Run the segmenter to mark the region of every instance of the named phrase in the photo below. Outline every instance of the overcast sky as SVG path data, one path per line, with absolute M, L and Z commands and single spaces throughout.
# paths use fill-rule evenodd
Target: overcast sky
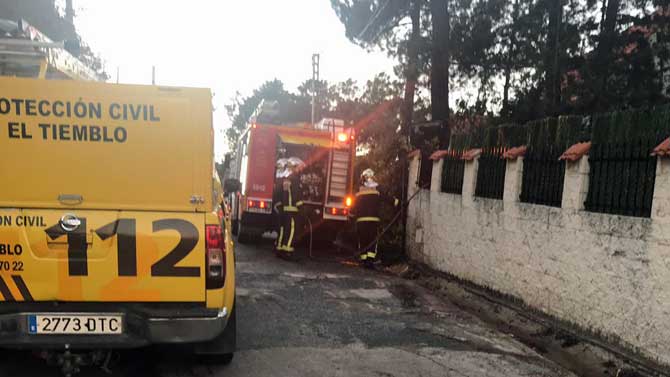
M 382 52 L 370 53 L 348 41 L 344 33 L 344 28 L 331 8 L 329 0 L 128 0 L 73 0 L 77 12 L 76 25 L 84 40 L 103 56 L 112 82 L 116 81 L 116 70 L 119 66 L 121 83 L 151 84 L 151 66 L 156 65 L 158 84 L 165 85 L 208 87 L 213 89 L 215 110 L 214 120 L 217 133 L 217 160 L 224 154 L 223 129 L 229 126 L 224 107 L 238 91 L 246 95 L 266 80 L 277 78 L 283 81 L 288 89 L 293 90 L 303 81 L 311 76 L 311 55 L 315 52 L 321 53 L 321 78 L 333 82 L 351 78 L 364 82 L 380 71 L 390 72 L 393 62 Z

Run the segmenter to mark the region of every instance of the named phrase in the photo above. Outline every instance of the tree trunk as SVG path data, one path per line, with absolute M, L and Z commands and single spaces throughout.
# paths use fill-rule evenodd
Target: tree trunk
M 503 96 L 501 114 L 504 118 L 508 116 L 509 108 L 509 92 L 511 84 L 511 64 L 508 63 L 505 69 L 504 77 L 505 77 L 504 85 L 503 90 Z
M 545 58 L 545 115 L 553 115 L 558 109 L 560 101 L 560 73 L 559 66 L 561 53 L 560 34 L 563 12 L 563 0 L 554 0 L 548 12 L 549 20 Z
M 502 117 L 509 117 L 509 92 L 511 88 L 511 80 L 512 70 L 515 64 L 518 63 L 516 54 L 517 52 L 516 26 L 514 22 L 519 19 L 519 15 L 520 11 L 519 6 L 519 0 L 515 0 L 513 5 L 512 14 L 512 24 L 509 25 L 510 29 L 509 40 L 509 50 L 505 59 L 504 76 L 505 80 L 503 90 L 503 98 L 501 112 Z
M 448 7 L 447 0 L 430 0 L 430 7 L 432 19 L 432 34 L 431 79 L 431 98 L 432 120 L 442 122 L 442 128 L 439 135 L 440 148 L 444 149 L 448 147 L 450 134 L 449 123 L 449 84 L 450 50 L 449 46 L 450 34 L 450 16 L 448 12 Z
M 418 77 L 418 44 L 420 41 L 420 22 L 421 0 L 414 0 L 411 5 L 410 15 L 412 24 L 412 29 L 410 39 L 408 42 L 408 63 L 405 75 L 406 83 L 405 82 L 404 101 L 401 110 L 401 133 L 404 145 L 410 146 L 409 136 L 412 123 L 416 85 Z M 405 253 L 407 224 L 407 218 L 406 203 L 408 196 L 408 175 L 409 171 L 408 156 L 408 150 L 401 150 L 399 155 L 402 174 L 402 198 L 401 202 L 402 246 L 403 253 Z
M 74 24 L 74 13 L 73 0 L 66 0 L 65 18 L 70 24 Z
M 414 0 L 411 7 L 411 15 L 412 29 L 410 39 L 408 42 L 408 62 L 405 74 L 406 84 L 405 82 L 404 100 L 401 112 L 401 128 L 403 136 L 408 138 L 413 116 L 415 91 L 418 78 L 418 47 L 420 35 L 420 11 L 421 7 L 420 0 Z M 410 140 L 406 140 L 408 144 Z
M 598 47 L 599 53 L 605 56 L 609 54 L 615 34 L 616 25 L 620 6 L 622 0 L 609 0 L 607 4 L 605 16 L 601 26 L 601 34 Z
M 607 81 L 609 74 L 610 57 L 616 36 L 616 28 L 619 10 L 621 4 L 621 0 L 608 0 L 607 4 L 603 3 L 603 17 L 601 21 L 601 28 L 598 45 L 596 51 L 595 68 L 600 76 L 597 82 L 595 93 L 596 101 L 595 110 L 601 110 L 607 107 L 605 96 L 607 88 Z

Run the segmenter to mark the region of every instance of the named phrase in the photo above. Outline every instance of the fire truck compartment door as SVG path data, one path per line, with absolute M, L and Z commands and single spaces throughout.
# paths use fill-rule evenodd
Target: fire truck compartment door
M 300 135 L 280 135 L 279 137 L 282 143 L 286 144 L 307 145 L 311 145 L 321 147 L 330 148 L 332 145 L 331 140 L 326 138 L 306 136 Z

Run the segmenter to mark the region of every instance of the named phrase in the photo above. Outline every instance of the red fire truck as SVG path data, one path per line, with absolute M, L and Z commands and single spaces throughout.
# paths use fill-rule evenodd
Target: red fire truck
M 270 124 L 258 122 L 261 117 L 252 117 L 246 130 L 238 141 L 237 152 L 232 165 L 233 178 L 239 179 L 241 188 L 232 200 L 233 228 L 236 232 L 240 243 L 247 243 L 261 238 L 262 234 L 273 229 L 276 218 L 273 212 L 273 191 L 275 182 L 276 162 L 279 158 L 298 157 L 306 163 L 306 168 L 301 172 L 300 185 L 304 206 L 303 214 L 310 219 L 314 239 L 334 238 L 338 230 L 346 225 L 349 207 L 352 202 L 353 176 L 356 141 L 354 129 L 346 126 L 344 121 L 336 119 L 325 119 L 313 125 L 308 123 L 278 124 Z

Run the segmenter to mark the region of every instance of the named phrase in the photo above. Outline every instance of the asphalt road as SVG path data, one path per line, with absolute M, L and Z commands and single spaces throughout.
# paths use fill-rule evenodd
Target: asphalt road
M 203 364 L 179 353 L 148 349 L 121 353 L 110 374 L 95 368 L 84 369 L 80 376 L 159 376 L 163 377 L 250 376 L 498 376 L 573 376 L 508 335 L 496 331 L 469 314 L 409 281 L 383 273 L 364 270 L 345 262 L 342 258 L 321 255 L 318 261 L 304 257 L 295 263 L 275 258 L 270 251 L 270 244 L 253 247 L 237 245 L 238 351 L 231 365 L 226 367 Z M 25 377 L 57 377 L 61 373 L 28 353 L 3 351 L 0 355 L 0 376 Z

